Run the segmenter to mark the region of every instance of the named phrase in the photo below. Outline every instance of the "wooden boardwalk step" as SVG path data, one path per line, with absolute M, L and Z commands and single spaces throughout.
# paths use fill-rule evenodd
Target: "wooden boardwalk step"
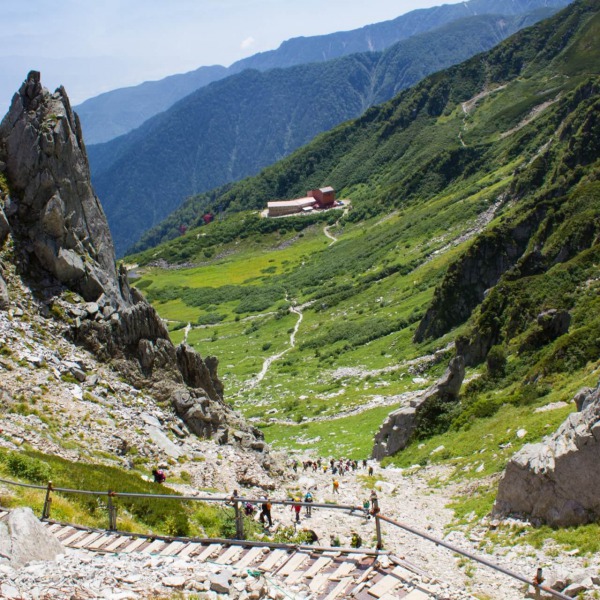
M 104 535 L 104 532 L 95 532 L 89 533 L 88 531 L 88 535 L 82 538 L 72 545 L 73 548 L 82 548 L 86 546 L 95 540 Z
M 313 579 L 309 585 L 310 590 L 315 594 L 319 594 L 324 587 L 329 584 L 328 574 L 324 573 L 318 573 Z
M 137 550 L 139 548 L 145 543 L 147 542 L 147 538 L 138 538 L 136 539 L 132 539 L 131 543 L 122 549 L 121 548 L 121 552 L 126 553 L 130 553 Z
M 109 542 L 114 536 L 110 534 L 105 534 L 98 538 L 87 546 L 87 549 L 91 550 L 95 550 L 99 549 L 105 544 Z
M 266 559 L 258 568 L 264 571 L 269 572 L 288 555 L 287 550 L 277 549 L 269 554 Z
M 332 557 L 322 556 L 317 559 L 305 573 L 304 576 L 306 578 L 312 578 L 316 576 L 320 571 L 324 569 L 332 562 Z
M 88 530 L 77 530 L 71 535 L 61 541 L 62 544 L 66 546 L 70 546 L 76 541 L 83 538 L 88 537 Z
M 61 528 L 53 532 L 55 537 L 61 541 L 61 542 L 72 534 L 75 530 L 75 528 L 70 526 L 62 526 Z
M 234 566 L 237 568 L 244 568 L 249 566 L 262 556 L 263 552 L 263 548 L 256 546 L 250 549 Z
M 161 553 L 161 554 L 169 556 L 175 555 L 184 548 L 187 542 L 179 541 L 174 541 L 166 547 Z
M 406 570 L 401 567 L 396 567 L 391 573 L 386 575 L 371 587 L 368 591 L 369 594 L 377 598 L 380 598 L 394 589 L 403 581 L 402 576 L 406 574 Z
M 209 557 L 221 551 L 222 545 L 214 543 L 216 544 L 211 544 L 206 548 L 205 548 L 203 552 L 196 557 L 201 562 L 207 561 Z
M 290 559 L 278 570 L 276 574 L 283 577 L 288 576 L 294 571 L 298 570 L 303 563 L 309 558 L 309 554 L 302 552 L 297 552 L 292 555 Z
M 340 580 L 348 575 L 357 569 L 357 565 L 355 562 L 351 562 L 345 561 L 340 564 L 336 571 L 335 571 L 329 575 L 329 579 L 335 581 Z
M 335 600 L 338 598 L 342 597 L 346 590 L 353 580 L 353 577 L 346 577 L 341 579 L 335 588 L 326 596 L 324 600 Z
M 228 564 L 232 562 L 238 558 L 242 553 L 244 549 L 243 546 L 232 545 L 222 554 L 217 557 L 214 561 L 220 564 Z
M 162 540 L 158 539 L 153 542 L 148 546 L 142 550 L 142 552 L 147 553 L 159 553 L 162 548 L 166 546 L 166 543 Z
M 367 586 L 369 577 L 376 567 L 371 566 L 366 569 L 362 575 L 356 582 L 356 587 L 351 591 L 350 596 L 353 597 L 357 596 L 361 590 Z
M 53 533 L 59 530 L 63 527 L 61 524 L 57 523 L 52 524 L 45 522 L 45 525 L 47 525 L 47 531 L 51 533 Z
M 204 548 L 200 543 L 191 542 L 177 554 L 178 556 L 183 558 L 191 556 L 200 552 Z
M 112 542 L 103 548 L 104 551 L 112 552 L 116 550 L 127 542 L 131 541 L 131 538 L 128 536 L 117 536 L 115 540 L 111 541 Z

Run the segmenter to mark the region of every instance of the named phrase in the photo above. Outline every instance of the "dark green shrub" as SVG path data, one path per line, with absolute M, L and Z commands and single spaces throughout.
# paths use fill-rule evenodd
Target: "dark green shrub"
M 486 359 L 487 371 L 488 376 L 493 379 L 497 379 L 502 377 L 505 375 L 507 362 L 506 353 L 503 347 L 499 345 L 491 347 Z
M 0 459 L 5 462 L 10 473 L 15 476 L 31 482 L 44 484 L 51 480 L 52 478 L 50 465 L 46 462 L 17 452 L 10 452 L 3 456 L 0 454 Z

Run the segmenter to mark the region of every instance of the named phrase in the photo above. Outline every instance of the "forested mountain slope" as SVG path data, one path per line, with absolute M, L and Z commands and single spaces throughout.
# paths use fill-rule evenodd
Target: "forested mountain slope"
M 516 15 L 545 8 L 559 9 L 567 4 L 569 0 L 471 0 L 460 3 L 412 11 L 393 20 L 366 26 L 360 29 L 318 36 L 294 38 L 285 42 L 276 50 L 260 53 L 238 61 L 227 68 L 222 66 L 204 66 L 192 72 L 174 75 L 158 81 L 146 82 L 141 85 L 114 90 L 90 99 L 74 108 L 81 118 L 88 144 L 102 143 L 131 131 L 156 114 L 165 110 L 187 95 L 213 81 L 250 69 L 264 70 L 287 67 L 312 62 L 320 62 L 355 53 L 370 51 L 380 51 L 403 39 L 435 29 L 453 21 L 477 15 L 490 14 Z
M 396 462 L 404 466 L 451 457 L 478 476 L 501 470 L 508 455 L 525 442 L 513 437 L 518 424 L 527 440 L 538 439 L 571 410 L 566 403 L 582 385 L 597 385 L 600 354 L 599 290 L 600 230 L 600 49 L 595 42 L 600 32 L 597 1 L 580 0 L 553 18 L 519 33 L 489 52 L 430 77 L 383 106 L 370 109 L 358 120 L 343 124 L 255 177 L 189 200 L 155 235 L 169 237 L 169 227 L 185 224 L 193 228 L 185 235 L 131 257 L 145 270 L 138 285 L 177 330 L 196 321 L 188 343 L 210 343 L 226 364 L 224 376 L 238 407 L 249 417 L 260 420 L 269 439 L 294 448 L 316 443 L 322 453 L 365 451 L 391 404 L 410 401 L 410 394 L 439 375 L 454 352 L 462 355 L 471 371 L 458 403 L 434 406 L 419 425 L 417 440 L 432 439 L 412 446 Z M 353 205 L 345 216 L 335 211 L 305 218 L 263 219 L 247 211 L 274 196 L 290 197 L 322 184 L 333 184 Z M 285 352 L 262 380 L 257 380 L 263 358 Z M 194 230 L 205 210 L 222 211 L 216 222 Z M 177 270 L 152 267 L 160 260 L 188 265 Z M 317 219 L 325 219 L 337 242 L 325 237 Z M 551 414 L 532 410 L 556 403 Z M 481 436 L 495 438 L 483 449 Z M 432 458 L 441 443 L 448 449 Z M 290 332 L 295 332 L 295 346 L 288 344 Z M 477 440 L 464 431 L 471 427 Z
M 557 111 L 566 94 L 597 74 L 599 67 L 596 45 L 589 40 L 587 48 L 583 40 L 594 34 L 594 4 L 590 2 L 569 7 L 551 19 L 516 34 L 492 50 L 449 69 L 432 75 L 387 103 L 370 109 L 359 119 L 341 125 L 264 171 L 259 176 L 191 198 L 159 226 L 149 232 L 135 248 L 140 250 L 179 235 L 179 225 L 193 226 L 200 223 L 200 217 L 207 209 L 218 212 L 262 208 L 271 198 L 292 198 L 312 187 L 329 184 L 354 201 L 353 220 L 432 198 L 450 185 L 466 186 L 483 173 L 509 168 L 500 178 L 509 183 L 518 164 L 522 170 L 552 137 L 561 114 Z
M 185 197 L 255 173 L 311 140 L 317 134 L 363 112 L 368 106 L 391 97 L 429 73 L 469 57 L 493 45 L 541 14 L 537 12 L 531 16 L 507 17 L 491 16 L 473 17 L 399 43 L 383 53 L 357 54 L 327 62 L 261 72 L 250 70 L 202 88 L 133 132 L 106 144 L 89 147 L 94 183 L 105 208 L 118 252 L 123 252 L 129 244 L 181 203 Z

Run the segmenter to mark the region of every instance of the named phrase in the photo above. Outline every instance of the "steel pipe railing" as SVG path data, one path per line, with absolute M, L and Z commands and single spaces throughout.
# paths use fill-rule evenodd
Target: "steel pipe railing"
M 454 552 L 502 573 L 524 583 L 563 600 L 569 600 L 570 597 L 563 594 L 546 586 L 541 585 L 542 574 L 540 568 L 533 581 L 521 575 L 467 551 L 461 549 L 451 544 L 405 524 L 399 522 L 380 514 L 378 519 L 405 530 L 417 536 L 432 542 L 437 545 L 444 547 Z
M 100 496 L 107 496 L 107 507 L 109 515 L 109 530 L 116 530 L 116 508 L 113 501 L 116 498 L 147 498 L 186 501 L 215 502 L 228 504 L 234 508 L 238 517 L 241 503 L 261 504 L 267 501 L 274 505 L 291 506 L 298 505 L 329 510 L 344 510 L 365 515 L 365 510 L 362 506 L 344 505 L 263 498 L 248 498 L 241 496 L 188 496 L 172 494 L 154 494 L 127 492 L 80 490 L 56 487 L 50 481 L 46 486 L 22 483 L 0 478 L 0 483 L 32 489 L 45 490 L 46 494 L 42 515 L 42 519 L 50 519 L 51 492 Z M 562 600 L 569 600 L 570 597 L 541 584 L 543 580 L 541 568 L 532 580 L 483 558 L 462 549 L 410 526 L 385 516 L 380 511 L 377 495 L 373 492 L 371 498 L 373 508 L 370 512 L 374 517 L 377 536 L 377 546 L 375 554 L 382 553 L 383 547 L 381 529 L 381 521 L 385 522 L 447 549 L 515 579 Z M 236 518 L 238 540 L 243 538 L 243 519 Z M 254 545 L 274 545 L 263 542 L 244 541 L 244 543 Z M 316 548 L 313 546 L 294 545 L 299 548 Z M 290 547 L 284 544 L 273 546 Z

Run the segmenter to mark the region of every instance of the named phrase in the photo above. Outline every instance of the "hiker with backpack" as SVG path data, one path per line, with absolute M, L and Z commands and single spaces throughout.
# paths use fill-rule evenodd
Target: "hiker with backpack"
M 312 495 L 310 491 L 307 491 L 304 498 L 304 502 L 307 503 L 312 503 L 313 499 Z M 305 506 L 306 512 L 306 517 L 308 518 L 312 516 L 312 508 L 309 504 Z
M 152 471 L 153 478 L 155 483 L 159 483 L 160 484 L 164 483 L 166 479 L 166 475 L 162 469 L 158 468 L 154 468 Z
M 268 522 L 268 526 L 271 527 L 273 523 L 272 524 L 271 509 L 271 504 L 268 499 L 268 497 L 264 497 L 261 506 L 261 512 L 259 516 L 259 519 L 262 525 L 266 526 L 265 521 Z
M 301 508 L 300 499 L 301 498 L 297 497 L 294 499 L 294 503 L 291 508 L 295 513 L 295 521 L 296 523 L 300 523 L 300 514 Z

